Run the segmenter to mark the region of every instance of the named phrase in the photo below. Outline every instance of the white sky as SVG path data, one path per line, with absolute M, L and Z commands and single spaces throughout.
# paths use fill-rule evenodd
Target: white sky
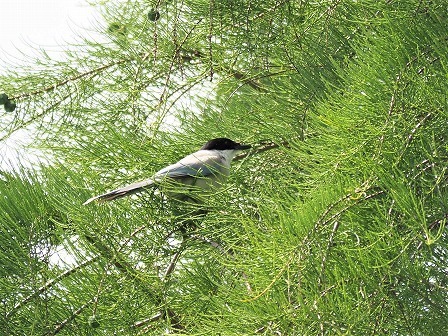
M 94 26 L 99 17 L 98 10 L 94 7 L 88 4 L 86 0 L 0 0 L 0 34 L 1 38 L 0 47 L 0 74 L 7 74 L 9 64 L 20 65 L 20 60 L 27 55 L 37 56 L 35 49 L 43 49 L 48 50 L 52 57 L 63 57 L 63 53 L 58 52 L 71 42 L 77 40 L 79 35 L 93 35 L 89 28 Z M 33 140 L 26 131 L 17 131 L 8 140 L 0 143 L 0 169 L 7 169 L 16 165 L 20 162 L 43 160 L 39 157 L 39 153 L 34 154 L 29 151 L 24 151 L 22 146 Z M 0 93 L 4 92 L 0 87 Z
M 0 72 L 7 71 L 8 63 L 17 63 L 16 60 L 22 57 L 17 49 L 25 53 L 32 53 L 32 47 L 40 47 L 54 50 L 59 45 L 66 45 L 68 42 L 73 41 L 78 34 L 83 32 L 85 28 L 92 27 L 93 23 L 98 15 L 96 9 L 88 4 L 85 0 L 1 0 L 0 34 L 1 38 L 0 49 Z

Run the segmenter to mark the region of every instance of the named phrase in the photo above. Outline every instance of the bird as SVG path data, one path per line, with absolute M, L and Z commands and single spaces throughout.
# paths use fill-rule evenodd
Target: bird
M 188 155 L 179 161 L 160 170 L 154 174 L 151 178 L 122 187 L 103 194 L 92 197 L 83 203 L 84 206 L 94 201 L 99 202 L 109 201 L 117 199 L 143 191 L 152 187 L 162 187 L 163 193 L 172 198 L 179 200 L 195 199 L 194 192 L 212 191 L 217 189 L 223 185 L 229 175 L 231 163 L 234 157 L 239 153 L 244 150 L 250 149 L 252 145 L 242 144 L 226 138 L 215 138 L 207 142 L 197 151 Z

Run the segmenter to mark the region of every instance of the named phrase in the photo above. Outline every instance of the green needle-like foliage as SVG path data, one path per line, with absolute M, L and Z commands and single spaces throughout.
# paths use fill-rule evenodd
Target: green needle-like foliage
M 110 1 L 100 1 L 104 20 L 96 26 L 100 39 L 87 35 L 78 46 L 69 48 L 62 60 L 55 60 L 46 54 L 10 69 L 0 80 L 0 92 L 16 105 L 14 111 L 0 107 L 0 141 L 5 144 L 20 131 L 28 136 L 46 163 L 24 162 L 0 173 L 0 333 L 7 335 L 445 335 L 448 318 L 447 246 L 448 194 L 448 80 L 448 15 L 446 1 L 213 1 Z M 235 159 L 229 181 L 200 207 L 173 203 L 156 190 L 108 203 L 81 205 L 89 197 L 144 178 L 200 147 L 208 139 L 225 136 L 254 146 L 250 153 Z

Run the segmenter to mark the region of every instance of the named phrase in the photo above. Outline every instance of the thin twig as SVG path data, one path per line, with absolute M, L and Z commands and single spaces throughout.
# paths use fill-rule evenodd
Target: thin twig
M 250 155 L 258 154 L 266 151 L 282 147 L 290 148 L 290 142 L 288 141 L 284 141 L 280 143 L 270 142 L 264 143 L 259 146 L 255 146 L 257 147 L 249 152 L 248 152 L 237 155 L 234 159 L 234 161 L 238 161 L 243 159 L 249 156 Z
M 27 92 L 10 98 L 11 100 L 15 100 L 32 96 L 42 93 L 48 92 L 55 89 L 68 83 L 90 75 L 95 74 L 101 71 L 116 65 L 127 62 L 133 60 L 131 57 L 127 59 L 122 59 L 99 67 L 77 75 L 44 88 L 30 92 Z
M 132 326 L 134 328 L 138 328 L 150 323 L 160 320 L 162 317 L 163 319 L 163 313 L 159 312 L 153 316 L 149 318 L 144 319 L 140 321 L 135 322 Z
M 415 126 L 410 132 L 406 138 L 406 141 L 403 149 L 397 157 L 395 164 L 398 164 L 404 156 L 405 152 L 411 143 L 414 137 L 414 136 L 417 131 L 425 122 L 427 120 L 433 115 L 430 111 L 429 113 L 422 118 Z
M 203 19 L 201 19 L 203 18 L 199 19 L 185 36 L 183 40 L 181 41 L 180 45 L 176 46 L 176 48 L 173 54 L 165 81 L 162 92 L 159 99 L 159 103 L 157 104 L 156 108 L 160 107 L 165 101 L 166 103 L 166 99 L 165 95 L 167 94 L 169 83 L 171 79 L 171 73 L 173 72 L 173 68 L 176 60 L 178 59 L 178 55 L 182 47 L 193 32 Z M 165 110 L 161 115 L 158 120 L 163 120 L 167 114 L 167 110 Z
M 61 280 L 69 276 L 79 270 L 98 260 L 99 259 L 98 255 L 62 273 L 58 276 L 48 281 L 42 286 L 40 287 L 34 292 L 16 304 L 12 309 L 12 310 L 5 314 L 5 318 L 7 319 L 13 315 L 16 311 L 28 303 L 33 299 L 37 297 L 42 294 L 49 289 L 55 284 Z
M 184 250 L 183 244 L 182 243 L 179 249 L 174 255 L 164 274 L 163 278 L 162 278 L 165 283 L 168 280 L 175 269 L 176 265 L 179 260 L 180 257 Z
M 127 275 L 147 294 L 153 299 L 155 303 L 160 303 L 160 299 L 156 293 L 154 292 L 154 288 L 140 279 L 138 271 L 132 267 L 129 263 L 124 260 L 119 258 L 118 253 L 115 252 L 105 244 L 101 240 L 96 237 L 88 235 L 84 235 L 85 239 L 95 247 L 99 252 L 102 255 L 112 263 L 118 270 Z
M 77 310 L 73 312 L 71 316 L 70 316 L 66 319 L 57 325 L 53 331 L 47 333 L 46 335 L 52 336 L 57 334 L 67 325 L 79 315 L 83 312 L 85 308 L 93 302 L 93 298 L 78 308 Z
M 335 220 L 332 231 L 328 240 L 328 242 L 326 250 L 322 258 L 321 263 L 320 276 L 319 274 L 318 282 L 319 290 L 321 291 L 325 269 L 325 264 L 330 250 L 333 244 L 333 240 L 337 230 L 338 230 L 339 226 L 339 221 Z
M 30 117 L 30 119 L 23 121 L 18 125 L 17 126 L 18 121 L 15 122 L 16 126 L 11 128 L 5 135 L 0 138 L 0 141 L 3 141 L 9 137 L 14 133 L 19 130 L 31 124 L 37 120 L 42 118 L 48 113 L 53 110 L 72 95 L 72 92 L 70 92 L 57 102 L 53 104 L 40 113 L 34 116 Z

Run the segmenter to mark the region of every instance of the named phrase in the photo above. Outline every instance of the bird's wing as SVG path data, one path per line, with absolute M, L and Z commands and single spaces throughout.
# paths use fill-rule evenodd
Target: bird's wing
M 101 202 L 104 201 L 108 201 L 123 197 L 140 191 L 145 188 L 150 186 L 154 184 L 154 182 L 151 178 L 140 182 L 133 183 L 124 187 L 120 188 L 114 190 L 101 195 L 95 196 L 87 200 L 87 201 L 82 204 L 85 205 L 93 201 L 97 201 Z
M 154 181 L 160 181 L 167 177 L 177 179 L 184 177 L 205 177 L 219 173 L 222 169 L 223 164 L 219 155 L 211 155 L 207 153 L 196 152 L 188 156 L 176 163 L 168 166 L 157 172 L 154 176 Z
M 225 160 L 218 154 L 214 154 L 209 151 L 201 150 L 187 156 L 178 162 L 162 169 L 155 174 L 153 178 L 131 184 L 122 188 L 117 189 L 104 194 L 93 197 L 84 202 L 85 205 L 93 201 L 99 201 L 99 202 L 112 200 L 133 194 L 153 185 L 156 182 L 161 182 L 167 177 L 175 180 L 184 178 L 185 177 L 201 178 L 222 173 L 226 174 L 229 171 Z

